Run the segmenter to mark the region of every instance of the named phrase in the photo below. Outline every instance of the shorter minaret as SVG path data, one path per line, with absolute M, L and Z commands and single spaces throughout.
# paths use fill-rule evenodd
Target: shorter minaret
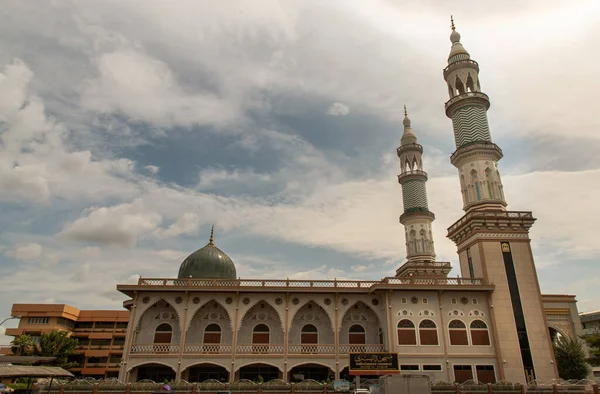
M 427 174 L 423 169 L 422 160 L 423 147 L 418 142 L 417 138 L 412 129 L 405 105 L 404 109 L 405 115 L 403 122 L 404 130 L 401 140 L 401 145 L 397 149 L 397 154 L 399 158 L 401 171 L 397 178 L 402 187 L 404 212 L 400 217 L 400 222 L 405 228 L 407 262 L 397 270 L 396 276 L 429 275 L 442 275 L 446 276 L 450 269 L 449 263 L 435 263 L 435 253 L 432 232 L 432 223 L 436 216 L 429 210 L 428 205 L 426 188 Z M 448 267 L 441 270 L 441 266 Z

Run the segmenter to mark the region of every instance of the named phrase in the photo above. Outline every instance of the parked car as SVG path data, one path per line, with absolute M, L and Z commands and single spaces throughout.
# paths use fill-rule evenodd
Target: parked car
M 12 388 L 8 387 L 5 385 L 1 383 L 0 384 L 0 394 L 8 394 L 13 392 L 14 390 Z

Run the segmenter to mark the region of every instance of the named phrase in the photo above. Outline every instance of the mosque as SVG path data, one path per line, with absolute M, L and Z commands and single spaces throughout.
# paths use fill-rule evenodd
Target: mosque
M 428 176 L 423 167 L 423 151 L 405 109 L 404 130 L 397 152 L 401 164 L 398 179 L 402 189 L 404 213 L 399 217 L 406 236 L 406 263 L 397 269 L 395 276 L 376 281 L 334 280 L 287 280 L 237 279 L 235 263 L 215 245 L 212 232 L 209 243 L 185 259 L 176 278 L 140 278 L 137 284 L 118 284 L 117 289 L 131 298 L 123 303 L 130 313 L 119 377 L 121 381 L 180 379 L 192 382 L 213 379 L 224 381 L 247 379 L 267 381 L 276 378 L 291 382 L 309 378 L 319 380 L 348 378 L 349 353 L 398 353 L 400 371 L 426 373 L 433 379 L 462 382 L 470 379 L 485 383 L 503 380 L 522 383 L 535 379 L 547 381 L 558 377 L 552 347 L 553 335 L 578 335 L 581 331 L 574 296 L 541 294 L 530 244 L 529 230 L 536 220 L 530 211 L 508 211 L 498 164 L 503 152 L 492 140 L 487 118 L 491 100 L 481 89 L 478 63 L 470 58 L 453 24 L 448 64 L 442 72 L 450 95 L 444 110 L 452 122 L 456 148 L 449 160 L 457 169 L 465 214 L 449 227 L 447 236 L 456 243 L 462 277 L 449 278 L 450 262 L 436 262 L 432 224 L 436 216 L 429 210 L 426 189 Z

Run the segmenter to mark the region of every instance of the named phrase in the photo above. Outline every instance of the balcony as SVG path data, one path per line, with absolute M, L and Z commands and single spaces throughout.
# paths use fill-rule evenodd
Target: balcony
M 339 353 L 342 354 L 351 353 L 374 352 L 385 352 L 386 350 L 384 344 L 340 344 L 339 347 Z
M 284 354 L 284 345 L 280 344 L 281 345 L 271 344 L 243 344 L 237 346 L 237 354 Z
M 131 354 L 154 354 L 152 355 L 165 354 L 167 355 L 172 354 L 179 354 L 179 344 L 136 344 L 131 347 Z
M 335 354 L 335 344 L 294 344 L 288 346 L 288 354 Z
M 187 354 L 230 354 L 232 350 L 232 345 L 217 344 L 201 343 L 199 344 L 188 344 L 184 345 L 184 353 Z

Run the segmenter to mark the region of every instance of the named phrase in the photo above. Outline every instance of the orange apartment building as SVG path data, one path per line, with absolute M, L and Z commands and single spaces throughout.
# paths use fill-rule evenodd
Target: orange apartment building
M 65 330 L 70 332 L 70 336 L 78 339 L 77 354 L 74 361 L 78 362 L 78 366 L 69 370 L 77 376 L 102 377 L 118 377 L 129 317 L 129 310 L 80 310 L 67 304 L 13 304 L 11 316 L 20 316 L 18 328 L 10 328 L 6 329 L 6 335 L 15 337 L 24 333 L 31 335 L 34 339 L 40 337 L 42 333 L 48 333 L 54 330 Z M 1 354 L 10 354 L 10 347 L 3 347 Z

